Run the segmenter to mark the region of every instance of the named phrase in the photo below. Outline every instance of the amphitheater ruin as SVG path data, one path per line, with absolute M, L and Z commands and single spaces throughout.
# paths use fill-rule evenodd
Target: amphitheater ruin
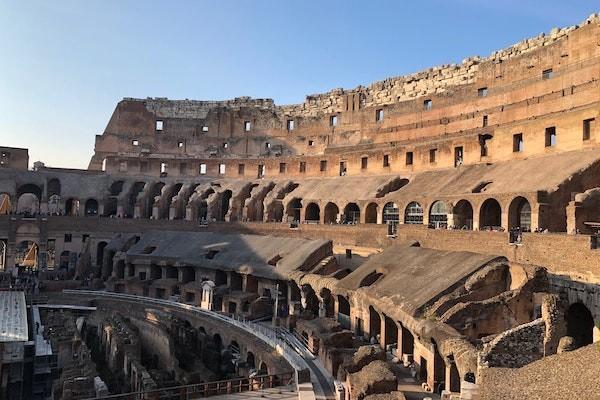
M 38 162 L 30 169 L 27 149 L 0 147 L 0 338 L 0 399 L 90 399 L 189 399 L 209 396 L 235 398 L 245 392 L 299 399 L 591 399 L 600 397 L 600 219 L 600 18 L 596 13 L 577 26 L 553 30 L 494 53 L 363 86 L 307 96 L 303 104 L 279 106 L 270 99 L 237 98 L 229 101 L 209 101 L 125 98 L 118 103 L 103 133 L 95 137 L 94 153 L 86 170 L 47 167 Z

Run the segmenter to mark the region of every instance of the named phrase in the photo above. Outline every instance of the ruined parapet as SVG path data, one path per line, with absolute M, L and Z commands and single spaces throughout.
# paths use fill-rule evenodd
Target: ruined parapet
M 369 395 L 376 394 L 385 394 L 397 390 L 397 380 L 395 375 L 388 364 L 384 361 L 380 360 L 376 360 L 361 368 L 358 372 L 347 375 L 347 387 L 349 390 L 351 400 L 362 400 Z
M 506 331 L 496 337 L 490 342 L 484 345 L 484 349 L 481 354 L 481 365 L 484 367 L 495 367 L 518 368 L 540 359 L 544 356 L 544 343 L 546 327 L 545 322 L 541 317 L 539 319 Z

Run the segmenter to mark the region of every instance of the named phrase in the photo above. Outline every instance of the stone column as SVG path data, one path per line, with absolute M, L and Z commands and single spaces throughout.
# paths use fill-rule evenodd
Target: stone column
M 574 234 L 577 228 L 582 229 L 578 225 L 577 218 L 581 211 L 582 206 L 580 202 L 571 201 L 566 208 L 567 234 Z M 532 224 L 533 226 L 533 220 Z M 532 218 L 533 219 L 533 215 Z

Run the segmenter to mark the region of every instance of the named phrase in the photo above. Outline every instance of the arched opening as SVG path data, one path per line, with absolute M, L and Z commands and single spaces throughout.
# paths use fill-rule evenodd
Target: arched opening
M 518 229 L 524 232 L 528 232 L 531 231 L 531 207 L 529 202 L 526 198 L 522 197 L 516 197 L 511 203 L 509 207 L 509 229 Z
M 369 203 L 366 208 L 365 211 L 365 223 L 377 223 L 378 204 L 374 203 Z
M 116 216 L 117 214 L 118 204 L 118 200 L 115 198 L 110 198 L 110 197 L 105 200 L 104 212 L 104 216 Z
M 98 201 L 94 199 L 88 199 L 85 204 L 85 216 L 94 216 L 98 215 Z
M 166 184 L 162 182 L 158 182 L 153 185 L 148 197 L 147 205 L 146 209 L 145 218 L 150 218 L 153 214 L 153 209 L 155 204 L 159 201 L 162 190 Z
M 168 219 L 170 212 L 170 208 L 174 198 L 178 195 L 183 185 L 182 183 L 178 183 L 171 186 L 169 192 L 164 198 L 159 211 L 159 218 L 164 219 Z
M 594 340 L 594 332 L 595 326 L 593 317 L 589 309 L 582 303 L 577 302 L 571 305 L 566 312 L 567 332 L 567 336 L 574 338 L 574 343 L 577 348 L 591 344 Z
M 350 329 L 350 304 L 347 298 L 338 294 L 337 298 L 338 304 L 338 321 L 342 327 L 346 329 Z
M 485 200 L 480 209 L 479 226 L 479 230 L 495 230 L 501 227 L 501 207 L 498 201 L 492 198 Z
M 320 210 L 319 206 L 315 203 L 310 203 L 306 206 L 305 215 L 305 221 L 314 222 L 319 222 L 320 220 Z
M 12 207 L 10 197 L 7 193 L 0 193 L 0 215 L 6 215 L 11 213 L 12 211 Z
M 48 213 L 51 215 L 57 215 L 61 214 L 60 203 L 61 199 L 60 195 L 54 194 L 49 197 L 48 202 Z
M 346 224 L 353 224 L 351 225 L 358 224 L 360 221 L 360 210 L 359 206 L 355 203 L 348 203 L 344 209 L 344 219 L 343 223 Z
M 289 222 L 289 220 L 299 222 L 300 220 L 300 213 L 302 208 L 302 204 L 301 199 L 297 198 L 295 198 L 289 203 L 288 203 L 286 212 Z
M 469 201 L 465 200 L 461 200 L 453 207 L 453 224 L 456 229 L 467 230 L 473 230 L 473 209 Z
M 267 213 L 267 217 L 269 222 L 281 222 L 283 221 L 284 209 L 283 204 L 279 201 L 274 201 L 269 208 Z
M 380 340 L 381 326 L 381 319 L 379 313 L 371 306 L 369 306 L 369 334 L 372 339 L 372 342 L 377 342 L 378 344 Z
M 392 319 L 386 315 L 384 315 L 384 321 L 385 329 L 384 342 L 381 344 L 386 348 L 390 346 L 396 347 L 398 340 L 398 327 Z
M 459 393 L 460 391 L 460 377 L 458 369 L 456 365 L 457 364 L 453 362 L 450 367 L 450 376 L 449 387 L 446 387 L 453 393 Z
M 399 209 L 396 203 L 392 202 L 389 202 L 384 205 L 382 218 L 382 222 L 385 224 L 397 224 L 399 221 Z
M 69 265 L 70 257 L 70 252 L 66 250 L 62 252 L 61 252 L 59 260 L 59 269 L 68 269 Z M 123 264 L 121 265 L 123 269 L 122 273 L 124 276 L 124 261 L 118 261 Z M 117 275 L 119 271 L 118 267 L 119 268 L 120 264 L 117 264 Z
M 324 223 L 329 224 L 334 224 L 338 222 L 339 214 L 339 209 L 337 205 L 331 202 L 328 202 L 325 207 L 324 210 Z
M 15 253 L 15 264 L 21 267 L 34 270 L 38 268 L 38 254 L 39 248 L 36 242 L 26 240 L 21 242 L 16 246 Z
M 255 357 L 253 353 L 249 351 L 247 353 L 246 360 L 247 368 L 250 369 L 255 369 Z
M 70 198 L 66 201 L 65 206 L 65 215 L 70 216 L 75 216 L 79 215 L 79 213 L 80 203 L 78 199 L 72 198 Z
M 138 197 L 142 191 L 143 191 L 146 184 L 145 182 L 136 182 L 132 187 L 129 195 L 128 204 L 129 209 L 128 210 L 126 216 L 129 217 L 133 217 L 135 212 L 135 205 L 136 207 Z
M 230 205 L 230 201 L 232 197 L 232 191 L 230 190 L 226 190 L 220 194 L 220 200 L 219 204 L 220 206 L 218 218 L 219 221 L 225 221 L 226 215 L 228 214 Z
M 429 226 L 436 229 L 447 228 L 447 210 L 446 203 L 442 201 L 435 201 L 432 205 L 430 209 L 429 218 Z
M 110 195 L 113 196 L 117 196 L 122 192 L 124 181 L 120 180 L 112 183 L 109 189 Z
M 102 241 L 98 243 L 97 247 L 96 260 L 96 264 L 98 267 L 102 267 L 104 258 L 104 250 L 107 245 L 107 242 Z
M 407 205 L 405 210 L 404 221 L 405 224 L 423 224 L 423 209 L 421 205 L 417 202 L 412 202 Z
M 60 196 L 61 192 L 61 184 L 59 180 L 60 179 L 54 178 L 50 180 L 49 179 L 47 186 L 47 193 L 48 197 L 54 196 L 55 195 Z
M 220 270 L 216 270 L 215 273 L 215 285 L 217 286 L 226 285 L 227 283 L 227 275 L 225 271 Z
M 266 363 L 265 362 L 261 362 L 259 370 L 259 375 L 267 375 L 269 374 L 268 370 L 268 367 Z
M 373 271 L 370 273 L 362 279 L 359 285 L 359 287 L 366 287 L 370 286 L 380 279 L 383 275 L 382 273 L 375 271 Z
M 412 333 L 405 327 L 401 324 L 402 345 L 402 349 L 401 347 L 402 354 L 414 355 L 414 337 Z
M 24 193 L 18 198 L 17 205 L 17 213 L 22 214 L 27 216 L 31 216 L 36 215 L 39 211 L 39 200 L 37 196 L 31 193 Z
M 322 299 L 326 317 L 333 317 L 334 313 L 334 300 L 333 295 L 332 295 L 330 290 L 326 288 L 322 288 L 320 294 L 321 299 Z

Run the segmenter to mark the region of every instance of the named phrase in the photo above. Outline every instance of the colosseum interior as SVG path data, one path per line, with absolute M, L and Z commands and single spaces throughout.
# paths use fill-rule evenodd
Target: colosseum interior
M 227 101 L 209 101 L 125 98 L 117 104 L 102 134 L 96 135 L 94 153 L 86 170 L 52 168 L 36 162 L 30 170 L 27 149 L 0 147 L 0 299 L 3 311 L 0 340 L 0 399 L 87 399 L 91 398 L 146 399 L 236 398 L 249 391 L 260 397 L 314 399 L 599 399 L 600 327 L 600 17 L 596 13 L 578 25 L 551 31 L 494 53 L 358 87 L 307 96 L 303 104 L 279 106 L 270 99 L 237 98 Z

